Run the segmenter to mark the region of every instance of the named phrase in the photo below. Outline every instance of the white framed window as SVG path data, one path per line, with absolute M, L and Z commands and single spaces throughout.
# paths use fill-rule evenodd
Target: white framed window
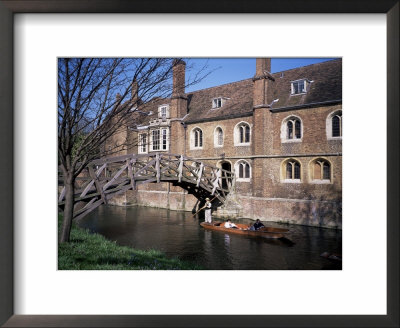
M 326 123 L 326 130 L 327 138 L 330 139 L 341 139 L 342 137 L 342 110 L 338 110 L 331 113 L 327 116 Z
M 158 129 L 151 131 L 151 149 L 152 151 L 156 151 L 160 150 L 160 130 Z
M 198 126 L 191 131 L 190 141 L 191 149 L 202 149 L 203 147 L 203 132 Z
M 169 149 L 169 128 L 162 128 L 160 129 L 155 129 L 151 130 L 151 151 L 165 151 Z
M 160 142 L 161 146 L 161 150 L 168 150 L 169 138 L 169 132 L 168 128 L 161 128 L 161 134 L 160 138 L 161 138 Z
M 251 178 L 251 167 L 249 163 L 245 160 L 240 160 L 235 163 L 235 170 L 236 180 L 238 181 L 242 181 L 249 182 Z
M 218 108 L 222 107 L 223 103 L 223 99 L 220 97 L 218 98 L 214 98 L 212 101 L 212 108 Z
M 307 91 L 308 86 L 309 82 L 305 79 L 301 79 L 301 80 L 292 81 L 291 84 L 291 95 L 302 94 L 306 93 Z
M 309 173 L 310 179 L 312 183 L 330 183 L 332 179 L 332 168 L 331 163 L 327 160 L 323 158 L 318 158 L 311 161 L 310 160 L 309 169 Z
M 218 127 L 215 128 L 214 133 L 214 147 L 222 147 L 224 143 L 224 134 L 222 128 L 218 126 Z
M 138 152 L 139 153 L 147 153 L 147 143 L 148 145 L 147 136 L 148 138 L 147 133 L 143 133 L 139 134 Z
M 281 142 L 300 142 L 302 141 L 303 131 L 303 126 L 302 121 L 299 117 L 295 116 L 289 116 L 282 121 L 281 128 Z
M 160 106 L 159 106 L 158 110 L 159 116 L 158 114 L 159 118 L 166 119 L 170 117 L 169 110 L 169 105 L 165 104 Z
M 301 165 L 299 161 L 295 159 L 288 159 L 284 161 L 283 161 L 281 165 L 281 176 L 282 182 L 293 183 L 300 183 L 301 181 Z
M 251 141 L 251 125 L 246 122 L 240 122 L 235 126 L 234 131 L 234 142 L 235 146 L 242 145 L 250 145 Z

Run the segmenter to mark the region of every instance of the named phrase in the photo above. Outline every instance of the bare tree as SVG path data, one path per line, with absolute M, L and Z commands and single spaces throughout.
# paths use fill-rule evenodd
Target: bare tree
M 173 59 L 165 58 L 59 58 L 58 63 L 58 156 L 65 189 L 65 200 L 60 242 L 68 242 L 73 218 L 74 202 L 74 187 L 76 179 L 89 162 L 96 158 L 113 154 L 129 146 L 125 144 L 118 144 L 111 147 L 105 147 L 107 139 L 111 137 L 127 126 L 135 124 L 141 115 L 140 107 L 154 97 L 165 97 L 170 95 L 172 87 L 171 79 L 172 75 Z M 200 71 L 195 74 L 190 84 L 196 83 L 207 75 L 199 73 L 206 71 L 204 66 Z

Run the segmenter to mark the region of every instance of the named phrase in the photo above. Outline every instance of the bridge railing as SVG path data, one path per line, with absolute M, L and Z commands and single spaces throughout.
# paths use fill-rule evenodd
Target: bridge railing
M 153 153 L 151 154 L 132 154 L 99 159 L 90 162 L 80 175 L 76 181 L 75 190 L 75 202 L 83 201 L 87 201 L 93 206 L 97 206 L 102 203 L 106 204 L 109 198 L 125 192 L 130 189 L 136 189 L 137 185 L 146 183 L 157 182 L 171 182 L 181 186 L 197 196 L 204 195 L 210 195 L 218 198 L 223 203 L 227 195 L 234 187 L 235 178 L 234 173 L 200 161 L 195 159 L 176 154 Z M 59 205 L 63 205 L 65 194 L 65 188 L 61 188 L 59 196 Z M 81 214 L 85 212 L 86 205 L 77 215 Z M 62 182 L 62 177 L 59 177 L 59 181 Z

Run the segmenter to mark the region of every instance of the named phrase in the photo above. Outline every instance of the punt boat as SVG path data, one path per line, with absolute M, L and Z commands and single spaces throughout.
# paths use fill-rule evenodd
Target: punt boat
M 270 238 L 274 239 L 283 238 L 285 233 L 290 231 L 287 229 L 271 227 L 264 227 L 256 231 L 253 230 L 249 230 L 250 225 L 242 224 L 236 224 L 238 228 L 225 228 L 224 225 L 225 222 L 219 222 L 209 223 L 203 222 L 199 224 L 205 229 L 227 233 L 238 234 L 250 236 L 254 236 L 266 238 Z

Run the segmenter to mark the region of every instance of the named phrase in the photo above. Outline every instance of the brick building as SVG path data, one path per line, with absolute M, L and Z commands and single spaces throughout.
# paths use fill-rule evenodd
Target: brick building
M 342 160 L 342 60 L 338 59 L 271 74 L 271 60 L 266 58 L 256 59 L 255 76 L 249 79 L 188 93 L 185 92 L 185 62 L 181 60 L 174 61 L 173 74 L 173 90 L 171 98 L 157 98 L 144 105 L 145 110 L 157 114 L 142 124 L 122 131 L 118 138 L 139 139 L 139 145 L 127 151 L 130 153 L 141 153 L 166 152 L 183 155 L 235 172 L 235 192 L 231 194 L 225 206 L 215 209 L 214 215 L 232 215 L 256 219 L 341 228 Z M 175 210 L 192 210 L 197 204 L 197 199 L 181 188 L 168 183 L 142 185 L 137 189 L 113 201 L 119 204 L 137 204 L 169 208 Z

